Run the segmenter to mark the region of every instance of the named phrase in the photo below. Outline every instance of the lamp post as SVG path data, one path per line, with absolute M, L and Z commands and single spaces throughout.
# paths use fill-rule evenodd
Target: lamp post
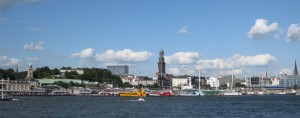
M 200 62 L 199 67 L 200 65 L 199 70 L 199 81 L 198 79 L 199 83 L 198 88 L 200 92 L 201 87 L 200 89 L 201 76 L 201 65 L 200 67 L 201 61 L 201 55 L 199 61 Z

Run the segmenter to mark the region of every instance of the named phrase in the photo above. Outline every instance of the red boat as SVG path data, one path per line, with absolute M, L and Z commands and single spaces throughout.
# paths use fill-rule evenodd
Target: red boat
M 171 91 L 163 91 L 159 92 L 152 92 L 148 95 L 154 97 L 163 96 L 164 97 L 175 96 L 175 94 Z

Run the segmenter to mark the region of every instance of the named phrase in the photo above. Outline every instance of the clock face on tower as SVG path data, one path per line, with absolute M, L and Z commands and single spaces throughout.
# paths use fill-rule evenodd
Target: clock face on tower
M 165 68 L 164 55 L 164 51 L 162 48 L 160 51 L 160 55 L 158 65 L 158 72 L 161 74 L 165 74 Z

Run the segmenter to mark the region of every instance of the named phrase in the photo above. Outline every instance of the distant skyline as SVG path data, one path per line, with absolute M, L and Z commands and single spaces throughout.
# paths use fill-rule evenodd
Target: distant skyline
M 30 61 L 34 68 L 47 66 L 51 68 L 70 67 L 74 68 L 89 67 L 106 68 L 107 65 L 129 65 L 129 74 L 144 75 L 153 77 L 158 70 L 157 64 L 161 48 L 165 50 L 166 72 L 170 74 L 179 75 L 185 74 L 190 75 L 197 75 L 201 69 L 201 75 L 210 76 L 235 74 L 240 76 L 257 75 L 264 75 L 267 69 L 269 75 L 277 75 L 281 72 L 292 74 L 295 60 L 300 64 L 300 18 L 298 14 L 300 1 L 296 0 L 281 1 L 277 0 L 272 1 L 266 0 L 227 1 L 207 0 L 189 0 L 185 1 L 179 0 L 166 1 L 126 0 L 121 1 L 107 0 L 78 0 L 74 1 L 68 0 L 0 0 L 0 68 L 4 69 L 13 68 L 15 64 L 19 64 L 19 71 L 25 71 Z

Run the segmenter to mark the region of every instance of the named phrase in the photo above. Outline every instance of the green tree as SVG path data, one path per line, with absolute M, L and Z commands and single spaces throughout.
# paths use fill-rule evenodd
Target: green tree
M 72 81 L 70 81 L 68 85 L 70 87 L 74 87 L 76 84 Z
M 138 88 L 140 89 L 144 87 L 144 85 L 140 84 L 138 84 Z
M 56 81 L 58 82 L 54 82 L 54 84 L 66 89 L 69 88 L 69 84 L 62 81 Z
M 75 79 L 79 78 L 78 75 L 79 74 L 75 71 L 71 71 L 69 72 L 65 72 L 64 75 L 66 79 Z
M 211 86 L 208 84 L 204 84 L 202 88 L 209 90 L 211 89 Z
M 39 68 L 37 68 L 34 72 L 34 77 L 37 78 L 51 78 L 51 71 L 49 67 L 47 66 Z
M 109 70 L 105 69 L 93 68 L 89 69 L 91 68 L 82 68 L 84 72 L 83 75 L 80 76 L 80 79 L 85 80 L 97 82 L 102 83 L 108 83 L 112 84 L 113 82 L 113 84 L 118 86 L 121 87 L 123 86 L 123 83 L 120 77 L 112 74 Z
M 64 67 L 63 65 L 63 67 L 59 69 L 64 70 L 72 70 L 72 68 L 70 67 Z
M 236 82 L 235 85 L 235 87 L 244 87 L 246 86 L 240 83 L 241 82 Z
M 130 83 L 126 82 L 123 84 L 124 89 L 125 88 L 131 88 L 132 86 Z
M 146 76 L 145 77 L 144 75 L 143 80 L 150 80 L 152 79 Z
M 1 78 L 5 79 L 10 78 L 11 80 L 15 80 L 16 78 L 16 77 L 13 70 L 11 69 L 6 70 L 0 69 L 0 79 L 3 79 Z
M 51 75 L 60 75 L 61 74 L 59 69 L 55 68 L 51 70 Z

